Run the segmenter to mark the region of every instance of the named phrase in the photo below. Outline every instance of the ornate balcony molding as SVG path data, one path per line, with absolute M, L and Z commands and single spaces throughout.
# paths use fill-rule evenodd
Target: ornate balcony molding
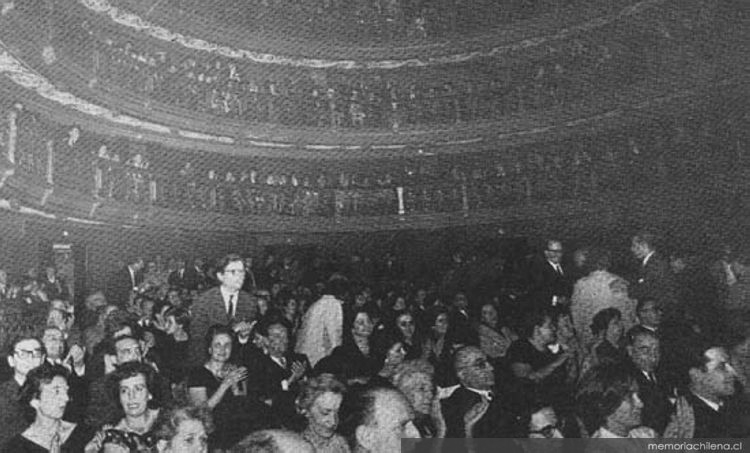
M 346 70 L 369 69 L 393 69 L 405 67 L 419 67 L 459 63 L 481 58 L 496 57 L 520 50 L 537 47 L 581 33 L 596 29 L 619 20 L 636 15 L 663 3 L 668 0 L 647 0 L 625 7 L 614 14 L 589 20 L 583 23 L 569 26 L 550 34 L 528 38 L 513 43 L 489 44 L 467 51 L 445 55 L 433 55 L 426 58 L 411 56 L 403 58 L 373 59 L 342 59 L 302 57 L 278 54 L 233 47 L 186 34 L 173 31 L 113 5 L 107 0 L 78 0 L 80 4 L 95 13 L 106 16 L 117 24 L 160 41 L 181 45 L 189 49 L 256 63 L 316 69 L 333 69 Z M 492 36 L 486 36 L 492 41 Z

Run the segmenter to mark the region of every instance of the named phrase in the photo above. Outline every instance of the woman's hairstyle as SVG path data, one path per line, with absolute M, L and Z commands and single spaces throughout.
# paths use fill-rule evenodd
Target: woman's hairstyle
M 628 396 L 637 390 L 637 384 L 635 380 L 624 366 L 608 364 L 593 369 L 584 377 L 579 387 L 577 402 L 579 413 L 588 431 L 593 432 L 604 424 L 606 420 L 622 403 Z
M 552 311 L 544 308 L 537 308 L 529 311 L 524 314 L 521 321 L 518 332 L 522 338 L 531 338 L 534 334 L 535 328 L 543 326 L 549 318 L 554 324 L 556 321 L 556 316 Z
M 611 321 L 615 319 L 620 318 L 621 320 L 621 313 L 618 309 L 614 308 L 607 308 L 600 311 L 594 316 L 590 327 L 593 335 L 596 336 L 602 332 L 606 331 Z
M 445 307 L 437 305 L 429 309 L 427 313 L 426 324 L 430 329 L 435 325 L 436 321 L 439 316 L 444 314 L 449 316 L 449 310 Z
M 114 372 L 107 376 L 107 385 L 111 401 L 115 403 L 118 408 L 122 410 L 120 399 L 120 385 L 122 381 L 139 375 L 143 375 L 148 391 L 153 397 L 158 399 L 158 393 L 155 388 L 155 371 L 150 365 L 140 362 L 128 362 L 117 367 Z
M 314 403 L 317 398 L 321 395 L 328 392 L 344 395 L 346 391 L 346 387 L 343 383 L 336 379 L 333 374 L 324 373 L 317 376 L 313 377 L 302 383 L 296 403 L 297 408 L 300 413 L 306 412 Z
M 200 421 L 204 427 L 207 433 L 212 432 L 214 427 L 210 410 L 204 406 L 182 405 L 161 411 L 153 432 L 157 440 L 164 440 L 171 441 L 175 437 L 182 422 L 193 420 Z
M 209 327 L 205 336 L 206 348 L 210 348 L 213 341 L 216 336 L 222 334 L 226 335 L 233 339 L 235 338 L 235 333 L 231 328 L 223 325 L 216 324 Z
M 349 341 L 353 340 L 352 336 L 351 331 L 357 318 L 361 314 L 366 314 L 371 321 L 373 318 L 373 314 L 370 310 L 365 307 L 358 307 L 351 311 L 345 316 L 344 325 L 344 336 L 345 340 Z
M 40 397 L 42 385 L 47 385 L 57 376 L 63 377 L 67 381 L 69 377 L 69 373 L 67 369 L 60 365 L 53 365 L 45 361 L 43 364 L 29 372 L 24 383 L 19 392 L 18 397 L 19 402 L 24 411 L 24 417 L 30 422 L 34 421 L 37 411 L 30 406 L 31 401 Z
M 392 379 L 393 384 L 398 388 L 401 389 L 404 384 L 413 376 L 419 374 L 426 374 L 432 381 L 434 374 L 434 368 L 428 361 L 421 359 L 417 359 L 413 360 L 407 360 L 398 365 Z
M 189 311 L 183 308 L 171 306 L 172 307 L 168 308 L 164 314 L 164 317 L 167 318 L 171 316 L 174 317 L 176 323 L 181 326 L 186 330 L 188 330 L 190 325 L 191 319 L 191 315 Z

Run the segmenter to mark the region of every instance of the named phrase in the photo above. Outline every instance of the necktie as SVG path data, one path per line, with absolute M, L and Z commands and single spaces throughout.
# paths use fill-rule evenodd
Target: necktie
M 227 309 L 227 315 L 232 319 L 235 315 L 234 295 L 230 295 L 229 297 Z
M 557 273 L 562 276 L 563 274 L 562 268 L 561 268 L 560 264 L 556 264 L 555 268 L 556 268 Z

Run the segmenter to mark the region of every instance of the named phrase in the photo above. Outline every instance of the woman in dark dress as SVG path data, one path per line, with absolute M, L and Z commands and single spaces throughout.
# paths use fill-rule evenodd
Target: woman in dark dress
M 62 420 L 69 399 L 68 392 L 68 371 L 60 365 L 45 363 L 30 372 L 20 392 L 20 401 L 23 407 L 29 407 L 29 414 L 33 414 L 33 422 L 24 432 L 12 438 L 6 445 L 4 451 L 10 453 L 39 453 L 50 452 L 70 453 L 83 452 L 86 444 L 93 435 L 92 431 L 83 425 L 79 425 Z
M 247 395 L 247 369 L 229 362 L 234 338 L 234 332 L 226 326 L 215 325 L 210 328 L 206 336 L 208 345 L 209 359 L 203 366 L 190 371 L 188 377 L 188 392 L 191 402 L 197 406 L 206 405 L 212 412 L 216 428 L 209 436 L 209 444 L 211 451 L 218 449 L 229 449 L 251 432 L 256 430 L 278 426 L 269 407 L 254 399 L 253 395 Z
M 315 367 L 314 374 L 329 373 L 341 378 L 346 384 L 359 383 L 365 383 L 372 377 L 378 374 L 383 364 L 383 356 L 377 353 L 370 340 L 373 330 L 373 323 L 369 312 L 361 307 L 353 311 L 345 324 L 345 337 L 342 345 L 334 349 L 329 357 L 322 359 Z

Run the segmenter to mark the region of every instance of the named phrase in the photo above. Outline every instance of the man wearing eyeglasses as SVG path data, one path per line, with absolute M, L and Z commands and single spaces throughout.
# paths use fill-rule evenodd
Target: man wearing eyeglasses
M 543 252 L 543 256 L 535 260 L 530 267 L 530 295 L 533 302 L 544 308 L 567 304 L 572 293 L 572 284 L 568 275 L 568 271 L 563 268 L 562 261 L 564 251 L 561 240 L 550 239 L 545 242 L 545 248 Z
M 13 375 L 10 379 L 0 384 L 0 441 L 0 448 L 12 437 L 22 432 L 27 428 L 28 424 L 24 416 L 24 408 L 18 403 L 17 398 L 21 386 L 25 383 L 27 374 L 35 368 L 41 365 L 45 358 L 43 345 L 38 339 L 31 337 L 20 337 L 11 343 L 7 357 L 7 361 L 12 371 Z
M 216 287 L 209 289 L 200 295 L 191 308 L 192 314 L 190 347 L 189 354 L 191 364 L 195 366 L 202 366 L 206 358 L 205 336 L 210 326 L 217 324 L 228 325 L 235 331 L 241 344 L 247 344 L 252 326 L 258 315 L 258 305 L 256 300 L 249 294 L 241 290 L 246 274 L 246 270 L 241 256 L 234 254 L 229 254 L 218 260 L 216 276 L 220 284 Z
M 505 409 L 495 393 L 495 379 L 494 368 L 489 362 L 487 357 L 478 347 L 468 346 L 459 349 L 455 354 L 454 365 L 460 385 L 450 396 L 442 402 L 442 411 L 445 419 L 447 431 L 446 438 L 502 438 L 523 437 L 523 431 L 518 419 Z

